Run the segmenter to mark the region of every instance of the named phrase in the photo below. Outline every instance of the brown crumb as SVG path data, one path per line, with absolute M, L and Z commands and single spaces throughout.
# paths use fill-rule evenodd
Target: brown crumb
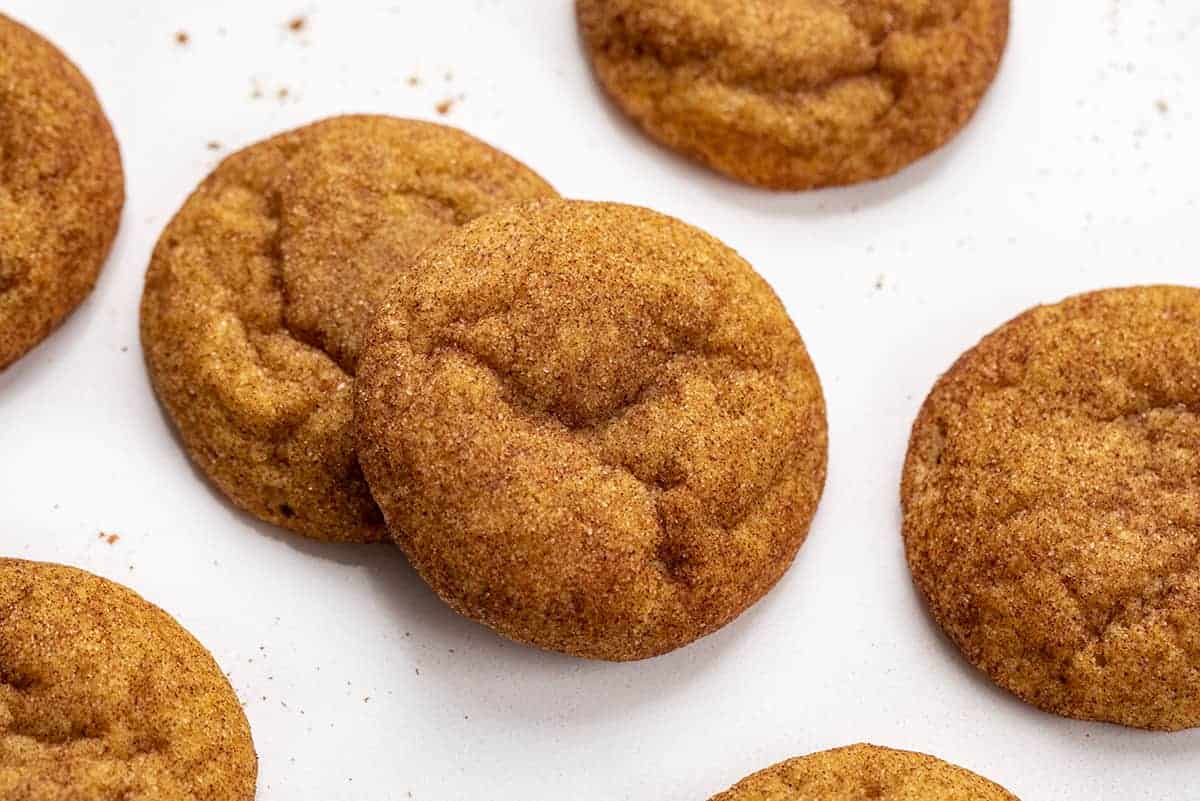
M 1155 104 L 1157 109 L 1160 113 L 1165 114 L 1169 112 L 1169 102 L 1165 99 L 1158 99 Z
M 113 545 L 120 540 L 120 535 L 101 531 L 98 534 L 98 539 L 105 541 L 108 545 Z
M 290 94 L 290 90 L 286 87 L 280 87 L 277 93 L 277 95 L 280 100 L 284 100 L 288 98 Z
M 223 147 L 219 141 L 211 141 L 207 143 L 207 149 L 214 151 L 219 150 Z
M 436 104 L 435 108 L 438 113 L 442 115 L 447 115 L 452 111 L 459 99 L 457 98 L 448 98 Z
M 299 33 L 303 31 L 307 28 L 308 21 L 306 17 L 302 15 L 299 15 L 290 20 L 287 25 L 289 30 L 294 33 Z
M 410 76 L 407 80 L 408 85 L 411 87 L 415 87 L 419 85 L 421 81 L 418 75 L 415 74 Z
M 180 30 L 175 35 L 175 40 L 178 45 L 183 46 L 187 46 L 190 42 L 190 35 L 186 31 Z

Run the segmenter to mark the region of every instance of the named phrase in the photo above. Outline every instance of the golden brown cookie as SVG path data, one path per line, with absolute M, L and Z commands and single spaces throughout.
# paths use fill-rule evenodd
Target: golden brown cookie
M 1019 801 L 1013 795 L 994 783 L 964 769 L 927 755 L 860 744 L 785 761 L 748 777 L 730 789 L 714 797 L 709 801 Z
M 555 195 L 552 189 L 527 167 L 457 129 L 376 115 L 331 118 L 259 143 L 229 157 L 200 185 L 162 235 L 148 272 L 142 306 L 142 342 L 153 383 L 193 459 L 236 505 L 260 518 L 316 539 L 369 542 L 384 539 L 382 520 L 358 468 L 351 428 L 353 379 L 364 330 L 384 292 L 426 246 L 468 220 L 513 202 Z
M 997 72 L 1007 38 L 1010 0 L 576 0 L 580 27 L 598 78 L 616 103 L 655 139 L 736 179 L 774 189 L 807 189 L 852 183 L 888 176 L 943 145 L 968 122 Z
M 1034 308 L 998 329 L 965 354 L 935 386 L 914 425 L 903 481 L 904 532 L 909 564 L 935 618 L 971 662 L 1026 701 L 1060 715 L 1172 731 L 1200 725 L 1200 289 L 1161 286 L 1109 290 L 1074 297 L 1056 305 Z
M 362 466 L 393 534 L 425 579 L 453 608 L 520 642 L 591 658 L 628 661 L 663 654 L 723 627 L 766 593 L 787 569 L 806 535 L 824 484 L 827 428 L 821 387 L 802 340 L 775 294 L 744 260 L 713 237 L 674 219 L 637 207 L 569 201 L 548 201 L 511 208 L 469 224 L 430 249 L 387 298 L 371 331 L 355 396 Z
M 108 121 L 89 82 L 53 44 L 0 13 L 0 371 L 47 337 L 90 292 L 115 238 L 124 201 L 124 183 L 120 152 Z
M 250 801 L 255 795 L 257 763 L 248 725 L 233 689 L 208 651 L 168 615 L 126 588 L 80 570 L 59 565 L 0 559 L 0 801 Z

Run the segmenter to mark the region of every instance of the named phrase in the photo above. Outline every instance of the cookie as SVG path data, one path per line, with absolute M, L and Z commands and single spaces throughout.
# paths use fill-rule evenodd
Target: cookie
M 382 306 L 363 355 L 355 408 L 360 460 L 393 535 L 424 578 L 451 607 L 517 641 L 588 658 L 631 661 L 671 651 L 724 626 L 765 594 L 788 568 L 808 531 L 825 479 L 827 439 L 823 393 L 804 344 L 776 295 L 745 261 L 716 239 L 683 223 L 640 207 L 547 200 L 504 210 L 465 226 L 428 250 Z
M 964 769 L 927 755 L 860 744 L 785 761 L 748 777 L 730 789 L 714 797 L 709 801 L 866 801 L 1019 801 L 1013 795 L 994 783 Z
M 197 189 L 162 234 L 148 271 L 141 311 L 142 342 L 153 385 L 195 462 L 235 504 L 256 517 L 315 539 L 366 542 L 385 539 L 382 521 L 357 464 L 351 428 L 353 379 L 364 332 L 378 301 L 425 247 L 464 222 L 510 203 L 554 195 L 553 189 L 524 165 L 458 130 L 428 123 L 377 116 L 347 116 L 325 120 L 252 146 L 227 158 Z
M 943 145 L 969 121 L 996 74 L 1007 39 L 1010 0 L 576 0 L 579 23 L 596 75 L 614 101 L 654 139 L 729 176 L 761 187 L 798 190 L 857 183 L 890 175 Z
M 210 654 L 171 617 L 126 588 L 80 570 L 57 565 L 0 558 L 0 799 L 7 801 L 113 801 L 141 799 L 160 801 L 252 801 L 258 765 L 248 725 L 233 689 Z
M 0 371 L 7 367 L 44 339 L 90 294 L 115 237 L 124 201 L 124 180 L 119 150 L 110 125 L 88 80 L 54 45 L 8 17 L 0 13 Z
M 1158 286 L 1100 291 L 1030 310 L 983 339 L 937 382 L 914 425 L 903 477 L 904 538 L 913 575 L 935 619 L 973 664 L 1025 701 L 1062 716 L 1172 731 L 1200 725 L 1200 289 Z

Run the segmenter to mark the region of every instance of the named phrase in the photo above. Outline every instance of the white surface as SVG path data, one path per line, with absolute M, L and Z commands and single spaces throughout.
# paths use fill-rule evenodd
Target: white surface
M 1158 735 L 1059 719 L 1025 706 L 976 675 L 932 625 L 910 584 L 899 537 L 898 480 L 910 422 L 936 376 L 983 334 L 1030 305 L 1089 289 L 1137 282 L 1197 282 L 1200 181 L 1200 7 L 1188 1 L 1017 0 L 1010 49 L 997 84 L 975 121 L 950 147 L 892 180 L 843 191 L 774 195 L 728 183 L 654 146 L 604 103 L 580 51 L 569 0 L 333 2 L 6 0 L 3 10 L 44 32 L 79 63 L 97 87 L 123 143 L 129 199 L 118 244 L 95 294 L 50 341 L 0 376 L 0 553 L 78 565 L 128 584 L 175 615 L 213 651 L 244 700 L 261 759 L 259 799 L 274 801 L 361 799 L 654 799 L 702 801 L 745 775 L 786 757 L 862 740 L 934 753 L 997 780 L 1028 801 L 1194 801 L 1200 797 L 1200 732 Z M 739 250 L 777 287 L 807 341 L 827 391 L 831 430 L 830 480 L 808 544 L 776 591 L 739 621 L 697 645 L 650 662 L 622 665 L 586 663 L 509 644 L 444 608 L 392 549 L 319 546 L 255 522 L 227 505 L 189 465 L 151 395 L 141 358 L 135 319 L 144 269 L 160 229 L 221 155 L 288 127 L 349 110 L 443 119 L 524 159 L 567 195 L 647 204 L 706 228 Z M 309 28 L 297 36 L 285 24 L 302 12 Z M 444 119 L 434 105 L 465 95 Z M 100 530 L 121 535 L 113 546 L 96 538 Z

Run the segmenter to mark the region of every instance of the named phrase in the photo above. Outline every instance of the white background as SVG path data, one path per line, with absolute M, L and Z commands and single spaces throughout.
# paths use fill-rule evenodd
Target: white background
M 75 564 L 129 585 L 173 614 L 214 652 L 244 701 L 261 759 L 259 796 L 263 801 L 613 799 L 699 801 L 782 758 L 863 740 L 934 753 L 991 777 L 1028 801 L 1195 801 L 1200 798 L 1200 732 L 1163 735 L 1063 720 L 1026 707 L 973 672 L 931 623 L 911 585 L 901 549 L 897 488 L 909 425 L 936 376 L 983 334 L 1030 305 L 1099 287 L 1150 282 L 1199 282 L 1200 8 L 1193 0 L 1016 0 L 1010 47 L 997 84 L 972 125 L 949 147 L 893 179 L 855 188 L 806 194 L 769 194 L 720 179 L 652 144 L 605 103 L 582 56 L 569 0 L 465 0 L 365 2 L 5 0 L 2 8 L 55 40 L 91 77 L 123 143 L 129 197 L 120 238 L 95 294 L 52 339 L 0 376 L 0 554 Z M 445 609 L 392 548 L 315 545 L 251 520 L 222 500 L 189 465 L 152 395 L 141 359 L 136 317 L 143 273 L 156 237 L 190 190 L 230 150 L 319 117 L 351 111 L 383 112 L 456 124 L 526 161 L 566 195 L 646 204 L 706 228 L 743 253 L 778 289 L 810 347 L 827 392 L 831 431 L 829 484 L 808 543 L 777 589 L 737 622 L 701 643 L 650 662 L 620 665 L 589 663 L 512 645 Z M 297 13 L 309 21 L 300 35 L 286 29 Z M 462 96 L 445 118 L 434 105 Z M 112 546 L 96 537 L 101 530 L 121 535 Z

